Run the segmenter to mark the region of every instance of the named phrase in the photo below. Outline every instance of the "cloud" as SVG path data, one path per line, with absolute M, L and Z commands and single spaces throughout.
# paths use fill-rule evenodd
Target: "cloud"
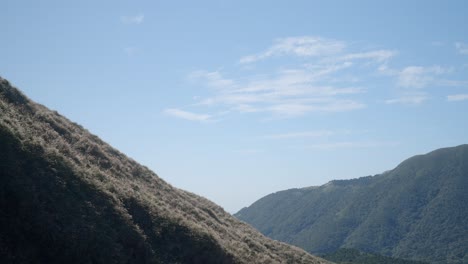
M 304 115 L 309 112 L 336 112 L 353 110 L 365 107 L 365 104 L 349 98 L 341 98 L 352 95 L 364 93 L 365 89 L 358 87 L 338 87 L 318 84 L 325 80 L 327 76 L 341 69 L 348 67 L 346 63 L 336 65 L 329 65 L 310 68 L 309 66 L 298 69 L 283 69 L 273 74 L 254 78 L 250 80 L 234 80 L 226 78 L 219 72 L 212 72 L 198 71 L 189 75 L 190 78 L 200 81 L 204 84 L 209 87 L 215 88 L 214 95 L 203 98 L 198 98 L 196 105 L 219 105 L 227 107 L 232 111 L 236 111 L 242 113 L 265 112 L 283 117 Z
M 189 79 L 197 81 L 204 81 L 208 86 L 216 88 L 220 88 L 224 89 L 231 88 L 235 85 L 233 80 L 223 78 L 220 72 L 218 71 L 209 72 L 207 71 L 194 71 L 189 75 Z
M 339 141 L 335 142 L 332 142 L 320 143 L 304 146 L 306 147 L 300 147 L 303 148 L 307 149 L 330 150 L 348 148 L 366 148 L 385 147 L 389 147 L 396 146 L 400 143 L 393 141 Z
M 300 116 L 312 112 L 342 112 L 365 108 L 366 104 L 356 99 L 352 95 L 366 93 L 366 89 L 362 87 L 348 87 L 350 79 L 360 82 L 353 75 L 339 76 L 337 73 L 373 63 L 384 64 L 398 53 L 396 51 L 383 49 L 357 52 L 346 52 L 347 46 L 344 42 L 320 37 L 304 36 L 277 39 L 271 46 L 262 52 L 240 58 L 240 62 L 246 64 L 278 56 L 289 56 L 293 58 L 309 59 L 311 63 L 299 65 L 294 68 L 280 70 L 243 83 L 239 81 L 232 81 L 236 87 L 226 92 L 204 100 L 204 104 L 225 104 L 232 105 L 232 109 L 244 112 L 267 112 L 281 116 Z
M 138 14 L 134 16 L 121 16 L 120 19 L 122 23 L 127 24 L 139 24 L 143 23 L 144 19 L 145 16 L 142 14 Z
M 340 130 L 336 131 L 328 130 L 317 130 L 297 132 L 293 132 L 277 134 L 272 134 L 264 136 L 265 139 L 293 139 L 298 138 L 318 139 L 329 138 L 335 136 L 346 136 L 355 135 L 359 134 L 360 135 L 369 133 L 369 130 L 351 130 L 347 129 L 345 130 Z
M 379 62 L 383 62 L 395 56 L 397 53 L 396 51 L 388 50 L 378 50 L 374 51 L 365 52 L 357 53 L 352 53 L 345 55 L 340 58 L 342 60 L 351 60 L 366 59 L 375 61 Z
M 274 134 L 265 136 L 265 138 L 270 139 L 281 139 L 302 138 L 316 138 L 330 136 L 336 134 L 332 131 L 324 130 L 319 130 L 317 131 L 296 132 L 290 133 L 278 134 Z
M 226 78 L 220 71 L 209 72 L 205 71 L 197 71 L 190 74 L 189 79 L 203 82 L 208 87 L 215 88 L 214 94 L 201 99 L 195 104 L 200 105 L 222 105 L 228 107 L 230 111 L 234 111 L 242 113 L 269 113 L 275 116 L 284 117 L 290 117 L 299 116 L 314 112 L 339 112 L 350 111 L 365 108 L 366 104 L 356 99 L 355 95 L 366 93 L 366 88 L 357 86 L 349 86 L 349 79 L 357 80 L 351 75 L 347 75 L 345 79 L 337 73 L 372 63 L 385 63 L 398 52 L 384 49 L 359 52 L 345 52 L 347 46 L 344 42 L 320 37 L 304 36 L 277 39 L 272 45 L 262 52 L 240 58 L 240 63 L 250 63 L 276 56 L 288 56 L 294 58 L 308 58 L 310 63 L 300 64 L 290 68 L 281 68 L 273 72 L 265 74 L 249 76 L 239 79 Z
M 435 80 L 434 76 L 443 74 L 449 71 L 448 69 L 445 69 L 439 66 L 426 67 L 416 66 L 409 66 L 406 67 L 398 73 L 398 78 L 397 85 L 401 87 L 412 88 L 422 88 L 433 82 Z
M 428 98 L 426 94 L 427 93 L 418 93 L 420 94 L 404 95 L 401 97 L 397 98 L 389 99 L 384 102 L 387 104 L 400 104 L 417 105 L 423 103 Z
M 468 94 L 456 94 L 452 95 L 448 95 L 447 97 L 447 101 L 451 102 L 460 101 L 468 100 Z
M 346 61 L 365 59 L 380 62 L 386 61 L 397 54 L 397 52 L 392 50 L 379 50 L 364 52 L 346 54 L 340 57 L 333 58 L 333 56 L 337 56 L 343 52 L 347 46 L 344 42 L 325 38 L 308 36 L 301 37 L 293 37 L 277 39 L 273 45 L 264 51 L 256 54 L 245 56 L 240 59 L 240 63 L 246 64 L 269 58 L 270 57 L 292 55 L 299 57 L 315 57 L 339 60 L 348 60 Z
M 399 97 L 385 100 L 385 104 L 399 104 L 416 105 L 421 104 L 427 100 L 429 96 L 425 88 L 432 85 L 445 86 L 454 86 L 462 82 L 441 79 L 439 76 L 451 72 L 452 69 L 439 66 L 438 65 L 426 67 L 420 66 L 407 66 L 400 70 L 388 68 L 385 64 L 379 68 L 379 72 L 383 73 L 383 74 L 396 77 L 396 84 L 399 89 Z
M 464 55 L 468 55 L 468 44 L 460 42 L 456 42 L 455 45 L 455 47 L 459 53 Z
M 366 106 L 365 104 L 357 102 L 350 100 L 339 100 L 331 99 L 327 102 L 321 103 L 313 103 L 309 104 L 297 103 L 281 104 L 270 106 L 267 110 L 279 116 L 288 117 L 305 115 L 306 113 L 313 112 L 343 112 L 365 108 Z
M 460 81 L 446 80 L 435 77 L 452 72 L 454 70 L 451 68 L 445 68 L 438 65 L 430 66 L 407 66 L 401 69 L 390 68 L 385 62 L 378 67 L 378 72 L 384 75 L 393 76 L 397 78 L 396 82 L 397 86 L 405 88 L 423 88 L 431 84 L 436 84 L 444 86 L 457 86 L 466 82 Z
M 212 121 L 212 116 L 207 114 L 198 114 L 182 110 L 175 108 L 171 108 L 169 109 L 165 109 L 164 112 L 166 114 L 175 117 L 191 121 L 205 122 Z
M 447 86 L 460 86 L 464 81 L 454 81 L 441 78 L 452 70 L 437 65 L 431 66 L 408 66 L 401 68 L 389 67 L 391 59 L 397 55 L 398 51 L 387 49 L 357 49 L 342 41 L 312 36 L 279 38 L 263 51 L 241 58 L 239 63 L 248 64 L 279 56 L 287 58 L 287 63 L 283 60 L 270 60 L 267 68 L 259 67 L 246 68 L 242 67 L 229 71 L 219 70 L 213 71 L 199 70 L 189 74 L 188 79 L 201 88 L 205 88 L 203 95 L 194 97 L 194 103 L 190 106 L 196 108 L 211 107 L 226 113 L 270 115 L 266 118 L 285 118 L 298 117 L 313 113 L 333 113 L 353 111 L 366 108 L 368 97 L 369 83 L 381 83 L 377 78 L 390 78 L 395 81 L 396 96 L 380 102 L 388 104 L 421 104 L 429 98 L 427 87 L 432 85 Z
M 207 87 L 214 88 L 211 95 L 203 97 L 197 97 L 195 105 L 202 106 L 214 105 L 227 107 L 228 111 L 243 113 L 267 113 L 279 117 L 293 117 L 315 112 L 345 112 L 365 108 L 366 104 L 355 97 L 366 92 L 367 89 L 358 85 L 349 86 L 349 80 L 353 79 L 356 83 L 360 81 L 349 74 L 344 77 L 338 74 L 343 71 L 348 71 L 355 67 L 357 68 L 370 63 L 385 63 L 398 53 L 395 51 L 382 49 L 357 52 L 345 52 L 346 44 L 340 41 L 316 37 L 305 36 L 278 39 L 268 48 L 262 52 L 241 58 L 241 63 L 250 63 L 276 56 L 288 56 L 294 58 L 308 58 L 309 63 L 303 63 L 290 68 L 279 67 L 276 71 L 234 79 L 225 77 L 220 71 L 196 71 L 189 74 L 189 79 L 198 82 Z
M 302 37 L 292 37 L 277 39 L 273 45 L 263 52 L 256 54 L 245 56 L 240 59 L 240 63 L 251 63 L 271 57 L 287 55 L 293 55 L 301 57 L 320 57 L 339 53 L 345 48 L 345 44 L 342 42 L 334 40 L 317 37 L 304 36 Z

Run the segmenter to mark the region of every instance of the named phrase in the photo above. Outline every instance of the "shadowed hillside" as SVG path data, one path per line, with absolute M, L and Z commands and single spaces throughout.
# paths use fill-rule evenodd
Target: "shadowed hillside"
M 380 254 L 401 258 L 427 261 L 433 263 L 468 263 L 468 144 L 456 147 L 440 149 L 427 154 L 413 157 L 403 162 L 394 169 L 379 175 L 350 180 L 340 180 L 332 181 L 322 186 L 287 190 L 268 195 L 236 214 L 237 217 L 251 224 L 267 236 L 299 246 L 312 253 L 330 253 L 342 247 L 358 249 L 365 252 L 376 252 Z
M 249 226 L 237 220 L 215 204 L 197 195 L 172 187 L 147 168 L 130 159 L 81 127 L 58 114 L 31 101 L 6 81 L 0 77 L 0 263 L 226 263 L 329 263 L 324 260 L 312 256 L 300 249 L 266 238 Z

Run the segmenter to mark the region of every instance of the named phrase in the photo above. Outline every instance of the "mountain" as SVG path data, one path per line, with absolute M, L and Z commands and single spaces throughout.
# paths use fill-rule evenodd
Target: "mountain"
M 321 257 L 334 262 L 338 264 L 429 264 L 425 262 L 406 260 L 389 257 L 376 254 L 368 253 L 361 252 L 355 249 L 341 248 L 335 252 L 326 254 L 321 256 Z
M 31 101 L 4 79 L 0 78 L 0 263 L 227 263 L 331 263 L 325 260 L 315 257 L 298 248 L 266 238 L 247 224 L 241 222 L 207 199 L 169 185 L 147 168 L 127 157 L 78 125 L 71 122 L 59 114 Z
M 455 147 L 440 149 L 427 154 L 413 157 L 403 162 L 394 169 L 378 175 L 349 180 L 334 180 L 322 186 L 281 191 L 262 198 L 250 206 L 239 211 L 235 216 L 253 226 L 269 237 L 299 246 L 310 252 L 320 254 L 332 252 L 340 248 L 353 248 L 366 252 L 372 252 L 405 259 L 419 260 L 434 263 L 468 263 L 468 144 Z

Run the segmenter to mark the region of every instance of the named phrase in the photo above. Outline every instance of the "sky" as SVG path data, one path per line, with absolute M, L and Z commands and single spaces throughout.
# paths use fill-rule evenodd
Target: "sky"
M 439 148 L 468 144 L 468 1 L 343 1 L 203 1 L 125 1 L 1 0 L 0 5 L 0 74 L 32 99 L 58 112 L 83 126 L 132 158 L 156 172 L 159 176 L 174 186 L 207 197 L 232 214 L 270 193 L 286 189 L 320 185 L 334 179 L 347 179 L 377 174 L 393 168 L 406 158 Z

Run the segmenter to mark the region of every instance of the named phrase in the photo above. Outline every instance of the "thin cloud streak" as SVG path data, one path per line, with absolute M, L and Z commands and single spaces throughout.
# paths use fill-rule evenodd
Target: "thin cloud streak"
M 164 109 L 164 113 L 171 116 L 191 121 L 204 122 L 213 121 L 211 115 L 205 114 L 198 114 L 182 110 L 175 108 Z
M 281 133 L 277 134 L 272 134 L 263 136 L 263 138 L 268 139 L 295 139 L 299 138 L 304 139 L 304 138 L 311 139 L 318 139 L 329 138 L 337 136 L 361 135 L 369 133 L 369 130 L 348 130 L 350 129 L 342 130 L 327 130 L 321 129 L 323 130 L 316 130 L 296 132 Z
M 223 89 L 233 88 L 235 84 L 233 80 L 223 78 L 223 77 L 219 71 L 207 72 L 209 71 L 194 71 L 189 75 L 189 79 L 195 81 L 200 81 L 204 82 L 207 86 L 214 88 L 218 88 Z
M 137 14 L 139 15 L 131 16 L 121 16 L 120 19 L 122 23 L 127 24 L 138 24 L 136 25 L 143 23 L 145 16 L 142 14 Z
M 333 142 L 319 143 L 305 146 L 300 148 L 306 149 L 327 150 L 332 150 L 350 148 L 364 148 L 387 147 L 393 147 L 399 145 L 399 142 L 391 141 L 336 141 L 338 142 Z
M 280 104 L 267 108 L 267 110 L 279 116 L 284 116 L 288 117 L 301 116 L 307 113 L 312 112 L 343 112 L 365 108 L 366 106 L 365 104 L 349 100 L 330 100 L 330 102 L 319 104 L 302 104 L 298 103 L 284 104 Z
M 448 95 L 447 97 L 447 101 L 452 102 L 468 100 L 468 94 L 455 94 L 453 95 Z
M 416 105 L 420 104 L 427 100 L 428 98 L 426 94 L 427 93 L 421 93 L 419 94 L 408 95 L 404 95 L 401 97 L 397 98 L 389 99 L 384 102 L 387 104 L 399 104 Z
M 345 48 L 345 44 L 343 42 L 319 37 L 304 36 L 302 37 L 293 37 L 277 39 L 273 45 L 263 52 L 256 54 L 246 56 L 241 58 L 239 62 L 242 64 L 251 63 L 271 57 L 277 56 L 292 55 L 300 57 L 320 57 L 339 53 Z
M 274 134 L 265 136 L 266 139 L 282 139 L 303 138 L 317 138 L 331 136 L 335 134 L 335 132 L 327 130 L 320 130 L 316 131 L 296 132 L 290 133 L 278 134 Z
M 363 59 L 372 60 L 379 62 L 384 62 L 397 55 L 397 51 L 387 50 L 378 50 L 374 51 L 358 53 L 352 53 L 341 57 L 340 60 L 359 60 Z

